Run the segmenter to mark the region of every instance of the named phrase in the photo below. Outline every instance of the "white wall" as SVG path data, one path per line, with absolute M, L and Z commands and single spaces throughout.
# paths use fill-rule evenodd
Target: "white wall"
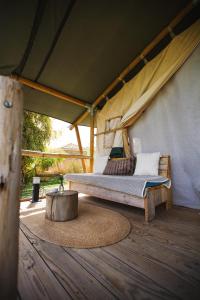
M 172 177 L 174 204 L 195 208 L 200 208 L 200 45 L 182 67 L 173 77 L 159 93 L 156 97 L 152 105 L 129 131 L 130 139 L 137 138 L 137 148 L 144 152 L 159 151 L 164 154 L 170 154 L 172 161 Z

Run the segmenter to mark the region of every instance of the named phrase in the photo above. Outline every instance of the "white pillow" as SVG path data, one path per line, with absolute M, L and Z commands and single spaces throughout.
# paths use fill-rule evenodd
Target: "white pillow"
M 154 153 L 138 153 L 137 155 L 136 166 L 135 170 L 134 175 L 158 175 L 159 164 L 160 154 L 161 153 L 158 152 Z
M 98 173 L 102 174 L 106 166 L 108 159 L 109 156 L 108 155 L 106 156 L 99 156 L 95 157 L 94 162 L 94 173 Z

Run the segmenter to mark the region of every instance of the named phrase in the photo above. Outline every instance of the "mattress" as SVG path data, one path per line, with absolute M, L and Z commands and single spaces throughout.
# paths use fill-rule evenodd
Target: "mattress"
M 64 175 L 64 179 L 70 181 L 76 182 L 89 185 L 100 187 L 111 190 L 120 192 L 139 197 L 145 197 L 146 195 L 147 188 L 153 186 L 163 185 L 170 189 L 171 182 L 168 178 L 160 176 L 140 176 L 142 175 L 124 176 L 105 175 L 94 173 L 84 173 L 82 174 L 68 174 Z

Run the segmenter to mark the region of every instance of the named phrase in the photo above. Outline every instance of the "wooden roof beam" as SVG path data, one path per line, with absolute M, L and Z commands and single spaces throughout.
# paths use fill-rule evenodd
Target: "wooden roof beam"
M 33 81 L 23 77 L 16 75 L 11 75 L 10 77 L 18 81 L 22 84 L 29 87 L 39 91 L 56 97 L 60 99 L 77 105 L 86 108 L 88 108 L 92 105 L 81 100 L 68 95 L 61 92 L 52 88 L 39 83 Z
M 143 60 L 146 55 L 166 36 L 170 33 L 170 32 L 192 9 L 195 5 L 195 1 L 191 1 L 185 8 L 181 10 L 178 14 L 150 43 L 133 61 L 121 72 L 118 76 L 103 92 L 93 103 L 92 106 L 93 109 L 114 89 L 120 81 L 123 81 L 124 77 L 142 60 Z M 79 124 L 88 116 L 89 112 L 90 111 L 86 111 L 81 114 L 69 128 L 70 128 L 71 131 L 74 127 L 74 126 Z

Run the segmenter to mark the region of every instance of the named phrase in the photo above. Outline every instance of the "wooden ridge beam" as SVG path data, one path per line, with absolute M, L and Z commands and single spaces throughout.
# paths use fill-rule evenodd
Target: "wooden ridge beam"
M 181 10 L 175 18 L 157 35 L 137 57 L 133 59 L 133 60 L 117 77 L 103 92 L 93 103 L 92 106 L 93 110 L 114 88 L 115 88 L 119 82 L 122 82 L 124 78 L 140 61 L 144 59 L 147 54 L 165 37 L 169 34 L 174 27 L 191 11 L 195 4 L 192 0 L 185 8 Z M 70 128 L 71 131 L 73 129 L 75 125 L 79 124 L 88 116 L 89 112 L 90 111 L 86 111 L 81 114 L 69 128 Z
M 10 77 L 18 81 L 22 84 L 34 89 L 42 92 L 56 97 L 60 99 L 77 105 L 82 107 L 86 108 L 90 107 L 90 104 L 85 102 L 81 100 L 68 95 L 61 92 L 52 88 L 39 83 L 33 81 L 23 77 L 16 75 L 11 75 Z
M 56 158 L 60 158 L 77 159 L 90 159 L 90 156 L 84 155 L 71 155 L 59 153 L 50 153 L 38 151 L 26 150 L 22 150 L 21 153 L 22 156 L 35 157 L 41 157 Z

